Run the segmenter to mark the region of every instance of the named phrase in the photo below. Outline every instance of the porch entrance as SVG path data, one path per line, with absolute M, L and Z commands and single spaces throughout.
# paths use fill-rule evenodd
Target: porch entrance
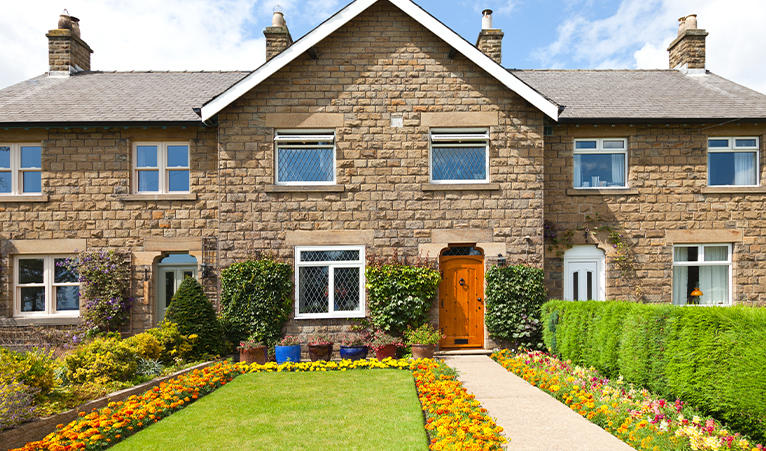
M 440 341 L 440 348 L 482 348 L 484 343 L 484 258 L 481 251 L 469 246 L 464 247 L 451 247 L 443 252 L 440 258 L 440 269 L 442 277 L 439 287 L 439 328 L 446 337 Z
M 170 304 L 173 296 L 183 281 L 186 276 L 197 278 L 197 261 L 195 257 L 188 254 L 171 254 L 158 263 L 158 274 L 157 284 L 158 288 L 157 307 L 157 323 L 159 324 L 164 318 L 167 308 Z

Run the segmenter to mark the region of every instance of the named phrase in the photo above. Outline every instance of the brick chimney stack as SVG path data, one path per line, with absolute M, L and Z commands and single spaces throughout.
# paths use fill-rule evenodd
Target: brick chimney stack
M 502 43 L 501 43 L 504 33 L 499 29 L 492 29 L 492 10 L 487 9 L 482 12 L 482 29 L 477 39 L 476 46 L 479 50 L 500 64 L 502 59 Z
M 68 15 L 68 11 L 64 10 L 64 12 L 60 15 L 57 29 L 51 30 L 45 35 L 49 41 L 49 76 L 53 76 L 66 77 L 73 73 L 90 70 L 90 62 L 92 50 L 80 37 L 79 19 L 75 17 Z
M 708 33 L 703 29 L 697 29 L 697 18 L 696 13 L 679 19 L 678 37 L 672 42 L 668 48 L 669 56 L 669 65 L 670 69 L 692 70 L 705 70 L 705 43 Z
M 264 34 L 266 38 L 266 61 L 268 61 L 292 45 L 293 41 L 286 24 L 284 17 L 283 12 L 275 10 L 272 19 L 272 26 L 265 29 Z

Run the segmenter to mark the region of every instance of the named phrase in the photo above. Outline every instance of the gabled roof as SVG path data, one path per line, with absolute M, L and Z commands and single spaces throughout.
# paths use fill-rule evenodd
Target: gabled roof
M 246 72 L 81 72 L 66 78 L 55 78 L 42 75 L 0 90 L 0 126 L 69 124 L 160 123 L 183 123 L 200 124 L 200 119 L 193 109 L 246 76 Z
M 766 95 L 757 92 L 709 72 L 698 75 L 687 75 L 676 70 L 510 70 L 514 75 L 562 106 L 560 122 L 617 119 L 636 122 L 669 120 L 766 119 Z
M 306 52 L 332 33 L 353 19 L 380 0 L 355 0 L 323 23 L 267 62 L 249 75 L 204 105 L 201 114 L 204 121 L 209 119 L 302 54 Z M 410 0 L 387 0 L 433 33 L 506 86 L 554 120 L 558 120 L 559 112 L 558 106 L 520 80 L 463 38 Z

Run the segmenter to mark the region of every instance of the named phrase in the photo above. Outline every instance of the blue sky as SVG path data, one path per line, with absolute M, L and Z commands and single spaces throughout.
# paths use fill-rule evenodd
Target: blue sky
M 418 4 L 473 44 L 481 26 L 481 9 L 493 9 L 494 27 L 504 30 L 503 65 L 517 68 L 610 69 L 667 68 L 667 45 L 677 34 L 677 17 L 697 13 L 699 26 L 707 30 L 707 66 L 711 71 L 762 92 L 766 92 L 766 61 L 763 57 L 766 41 L 761 22 L 766 15 L 766 1 L 760 0 L 416 0 Z M 292 35 L 296 40 L 348 3 L 342 0 L 130 0 L 67 0 L 65 5 L 71 14 L 80 18 L 83 38 L 94 50 L 92 68 L 98 70 L 252 70 L 264 62 L 263 28 L 269 25 L 274 5 L 281 5 Z M 64 5 L 56 0 L 37 0 L 4 4 L 0 24 L 0 60 L 6 62 L 0 76 L 0 89 L 47 71 L 47 42 L 44 33 L 55 26 Z

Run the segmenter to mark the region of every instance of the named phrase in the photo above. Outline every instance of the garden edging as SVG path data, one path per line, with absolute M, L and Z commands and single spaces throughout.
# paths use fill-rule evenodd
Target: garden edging
M 193 366 L 176 372 L 126 389 L 111 393 L 105 396 L 81 405 L 74 409 L 54 415 L 22 424 L 15 428 L 0 432 L 0 442 L 4 448 L 19 448 L 30 442 L 41 440 L 49 434 L 55 431 L 58 424 L 67 424 L 78 418 L 80 412 L 88 413 L 95 409 L 99 409 L 106 406 L 111 402 L 121 401 L 131 396 L 140 394 L 170 379 L 197 369 L 201 369 L 215 363 L 211 361 Z

